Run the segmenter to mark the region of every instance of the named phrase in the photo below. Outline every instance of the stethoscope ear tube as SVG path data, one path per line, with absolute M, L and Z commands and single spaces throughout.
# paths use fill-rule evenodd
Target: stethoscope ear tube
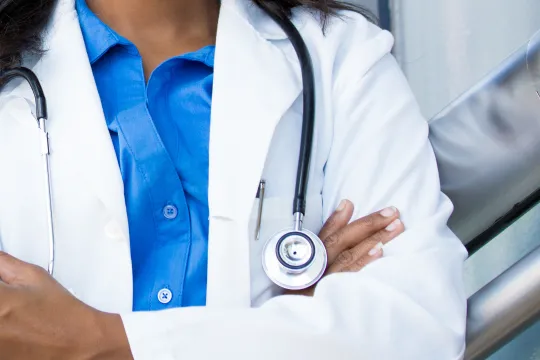
M 300 213 L 305 216 L 306 204 L 306 200 L 309 172 L 312 150 L 313 139 L 315 120 L 315 84 L 312 60 L 306 45 L 300 33 L 291 21 L 286 17 L 280 16 L 270 9 L 261 4 L 261 6 L 267 13 L 283 30 L 287 35 L 297 54 L 301 68 L 303 87 L 303 118 L 300 148 L 293 206 L 293 214 Z
M 49 246 L 49 257 L 47 267 L 48 272 L 52 275 L 54 274 L 55 256 L 55 239 L 53 222 L 52 195 L 51 179 L 49 158 L 50 152 L 48 134 L 46 124 L 48 117 L 46 99 L 41 85 L 36 75 L 30 69 L 22 67 L 18 67 L 0 71 L 0 88 L 5 85 L 10 81 L 16 78 L 22 78 L 27 81 L 35 97 L 36 115 L 37 122 L 40 133 L 40 143 L 41 147 L 40 152 L 42 157 L 46 198 L 47 221 L 48 229 L 47 234 Z
M 18 77 L 25 79 L 28 83 L 33 92 L 35 98 L 36 106 L 36 118 L 39 122 L 39 119 L 47 119 L 48 117 L 46 101 L 43 89 L 37 77 L 34 72 L 27 68 L 21 67 L 9 69 L 8 70 L 0 71 L 0 85 L 5 84 L 14 79 Z

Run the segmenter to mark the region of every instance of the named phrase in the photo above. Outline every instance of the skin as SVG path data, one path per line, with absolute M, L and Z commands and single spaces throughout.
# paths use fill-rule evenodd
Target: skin
M 81 302 L 39 267 L 26 263 L 0 251 L 0 352 L 2 360 L 57 360 L 70 359 L 93 360 L 129 360 L 133 359 L 124 327 L 120 315 L 101 312 Z M 172 56 L 193 51 L 215 43 L 219 5 L 217 0 L 88 0 L 88 5 L 103 21 L 120 34 L 134 43 L 142 56 L 145 74 L 147 78 L 157 66 Z M 383 256 L 382 251 L 375 246 L 380 243 L 387 243 L 405 230 L 399 219 L 399 211 L 391 209 L 373 214 L 349 224 L 353 211 L 353 204 L 345 200 L 328 220 L 319 234 L 328 251 L 328 266 L 325 276 L 335 273 L 357 271 Z M 316 287 L 288 294 L 311 297 Z
M 219 11 L 219 0 L 200 0 L 196 1 L 180 0 L 87 0 L 88 6 L 100 19 L 119 34 L 131 41 L 137 48 L 143 60 L 143 66 L 147 80 L 154 69 L 167 59 L 182 54 L 195 51 L 203 47 L 215 44 Z

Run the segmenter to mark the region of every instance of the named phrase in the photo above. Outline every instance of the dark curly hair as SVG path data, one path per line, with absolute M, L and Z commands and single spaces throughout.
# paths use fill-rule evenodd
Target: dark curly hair
M 38 55 L 42 53 L 42 34 L 45 27 L 50 18 L 57 0 L 0 0 L 0 70 L 16 66 L 21 62 L 22 54 L 34 54 Z M 289 17 L 293 8 L 301 6 L 307 7 L 320 13 L 323 30 L 328 17 L 334 15 L 341 10 L 348 10 L 361 13 L 371 20 L 375 20 L 373 15 L 364 8 L 350 4 L 333 0 L 251 0 L 257 5 L 271 11 L 276 15 L 282 17 Z

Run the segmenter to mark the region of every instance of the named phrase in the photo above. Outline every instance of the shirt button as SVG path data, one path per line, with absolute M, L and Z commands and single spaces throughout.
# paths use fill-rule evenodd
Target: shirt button
M 173 205 L 168 205 L 164 207 L 163 212 L 164 217 L 171 220 L 176 218 L 178 214 L 178 209 Z
M 172 298 L 172 293 L 169 289 L 163 288 L 165 289 L 161 289 L 158 293 L 158 301 L 163 304 L 167 304 L 171 302 Z

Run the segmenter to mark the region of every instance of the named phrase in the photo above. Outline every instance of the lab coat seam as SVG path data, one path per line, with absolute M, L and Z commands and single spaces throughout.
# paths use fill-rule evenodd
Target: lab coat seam
M 339 94 L 336 94 L 335 98 L 335 102 L 341 103 L 345 103 L 349 104 L 358 105 L 355 99 L 360 95 L 357 95 L 361 93 L 365 93 L 365 89 L 361 89 L 365 86 L 367 77 L 371 75 L 378 65 L 383 64 L 383 61 L 389 61 L 393 59 L 393 57 L 390 53 L 386 53 L 369 67 L 368 71 L 363 74 L 359 81 L 355 82 L 347 87 L 342 89 Z M 386 118 L 396 118 L 392 113 L 396 107 L 394 106 L 387 109 L 386 114 Z M 411 105 L 411 101 L 415 101 L 411 94 L 406 104 L 407 105 Z M 377 80 L 381 77 L 376 75 L 374 76 Z M 361 118 L 355 121 L 357 122 L 361 122 Z M 369 85 L 367 91 L 370 92 Z M 385 72 L 388 72 L 388 69 L 385 69 Z M 402 110 L 400 107 L 398 110 Z M 421 113 L 419 116 L 421 117 Z
M 373 37 L 363 41 L 356 50 L 344 50 L 338 49 L 337 51 L 343 51 L 341 63 L 339 64 L 340 68 L 334 79 L 333 88 L 335 93 L 347 93 L 351 88 L 355 88 L 358 84 L 362 83 L 364 78 L 382 61 L 387 57 L 392 57 L 391 50 L 393 41 L 387 40 L 391 36 L 386 30 L 383 30 Z M 354 57 L 356 61 L 352 66 L 348 66 Z M 346 74 L 344 70 L 349 70 Z M 387 42 L 389 44 L 383 44 Z

